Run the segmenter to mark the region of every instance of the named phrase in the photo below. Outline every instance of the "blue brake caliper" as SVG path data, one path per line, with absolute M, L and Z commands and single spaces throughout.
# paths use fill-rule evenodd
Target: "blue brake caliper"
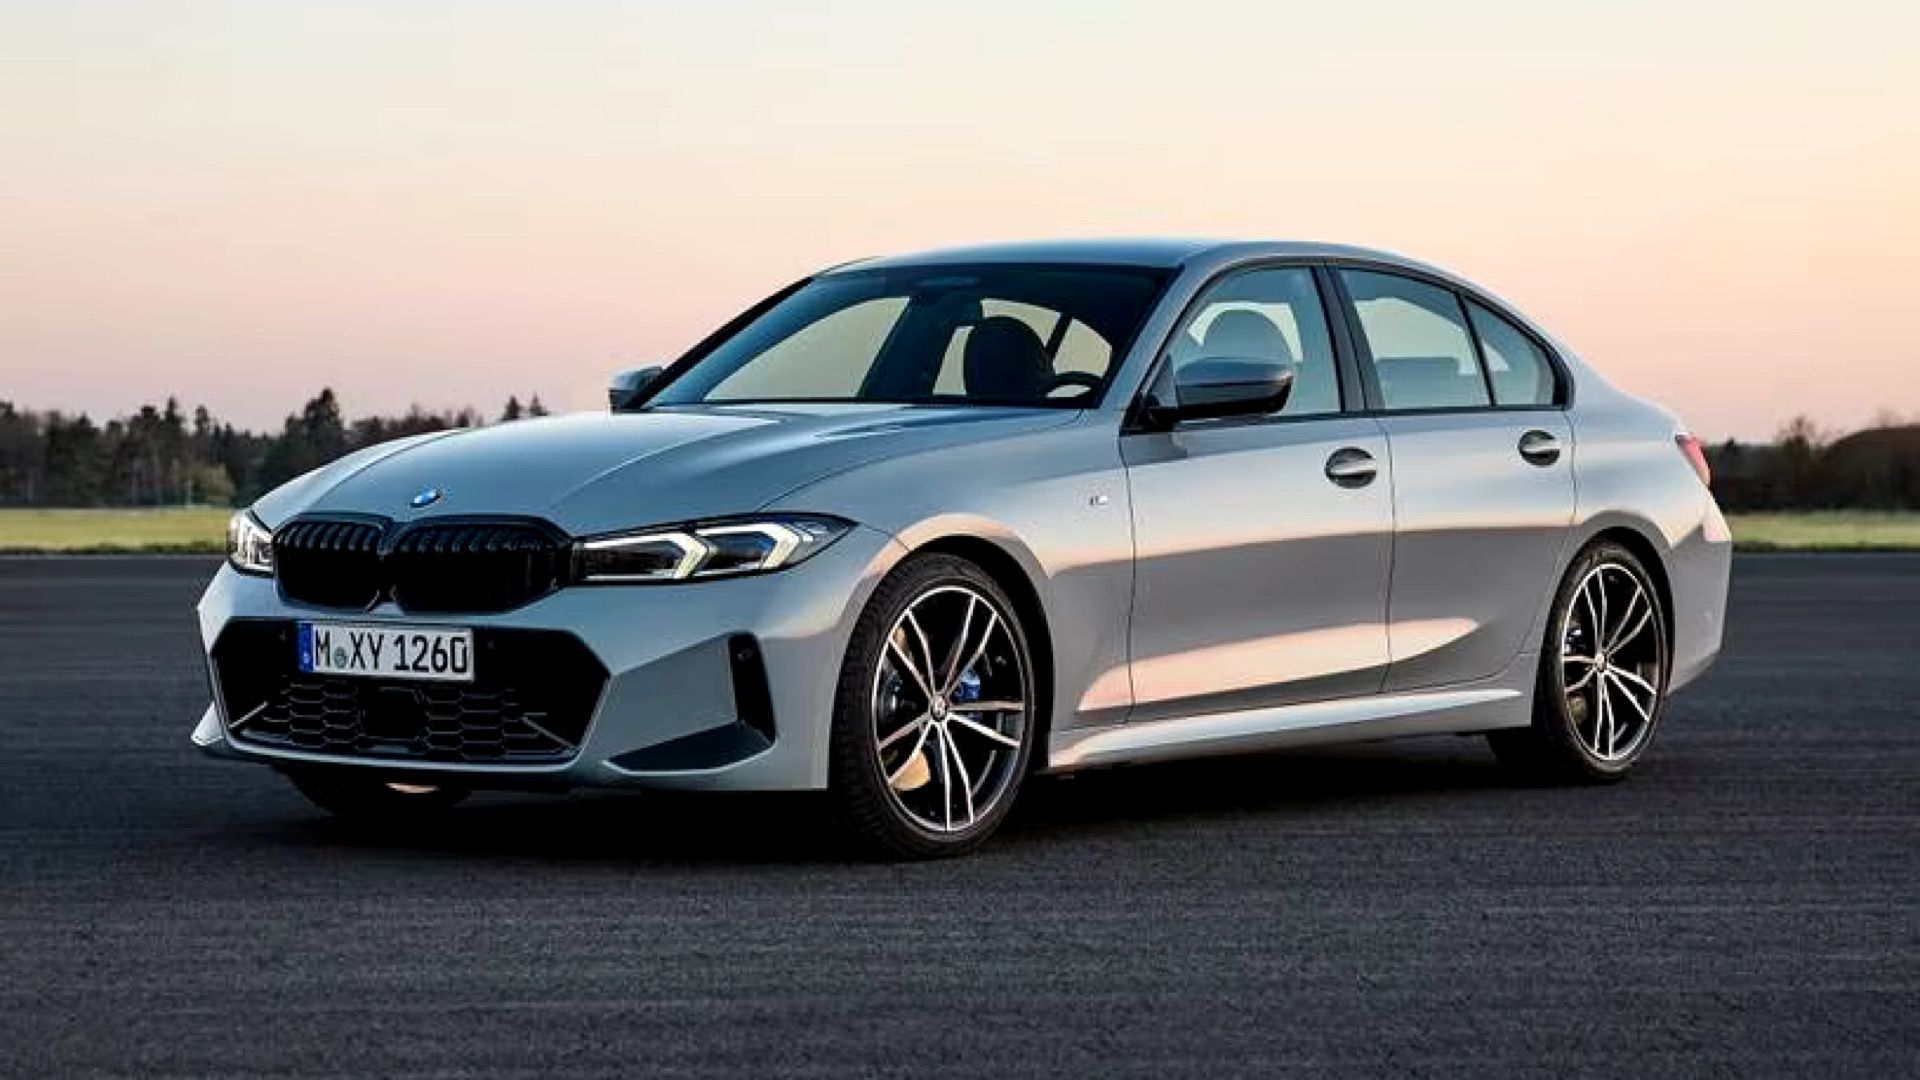
M 960 676 L 954 691 L 953 700 L 957 703 L 972 702 L 980 699 L 981 691 L 981 679 L 974 669 L 970 668 Z

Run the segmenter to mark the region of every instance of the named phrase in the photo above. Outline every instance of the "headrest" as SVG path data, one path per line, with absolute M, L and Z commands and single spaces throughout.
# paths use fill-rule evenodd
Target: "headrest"
M 1245 309 L 1231 309 L 1218 314 L 1207 327 L 1200 354 L 1209 357 L 1236 357 L 1262 359 L 1288 363 L 1297 362 L 1291 346 L 1284 334 L 1270 319 L 1256 311 Z
M 964 378 L 968 395 L 980 398 L 1013 401 L 1037 401 L 1044 398 L 1052 383 L 1051 365 L 1040 337 L 1025 321 L 1009 316 L 994 316 L 979 321 L 969 331 L 964 352 Z

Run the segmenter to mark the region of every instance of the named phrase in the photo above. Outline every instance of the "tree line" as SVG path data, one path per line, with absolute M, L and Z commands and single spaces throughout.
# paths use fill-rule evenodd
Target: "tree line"
M 1920 425 L 1889 414 L 1871 427 L 1838 437 L 1821 430 L 1804 416 L 1783 427 L 1770 444 L 1729 442 L 1707 448 L 1714 493 L 1723 508 L 1730 511 L 1838 509 L 1920 510 Z
M 278 432 L 253 432 L 216 420 L 203 405 L 186 414 L 176 399 L 98 424 L 86 415 L 31 411 L 0 400 L 0 505 L 93 506 L 244 505 L 276 485 L 356 449 L 406 435 L 542 416 L 547 412 L 536 395 L 524 404 L 516 396 L 490 421 L 471 408 L 432 413 L 416 406 L 401 416 L 345 419 L 334 391 L 325 388 L 286 419 Z M 1837 438 L 1802 417 L 1786 425 L 1771 443 L 1729 441 L 1707 447 L 1716 498 L 1729 511 L 1820 509 L 1920 509 L 1920 425 L 1889 415 L 1870 428 Z
M 487 421 L 472 408 L 435 412 L 416 406 L 401 416 L 344 419 L 337 396 L 328 387 L 286 418 L 279 432 L 253 432 L 216 419 L 203 405 L 186 414 L 176 399 L 98 424 L 87 415 L 25 409 L 0 400 L 0 505 L 86 506 L 243 505 L 279 484 L 356 449 L 407 435 L 479 425 Z M 537 395 L 526 403 L 510 397 L 496 423 L 547 414 Z

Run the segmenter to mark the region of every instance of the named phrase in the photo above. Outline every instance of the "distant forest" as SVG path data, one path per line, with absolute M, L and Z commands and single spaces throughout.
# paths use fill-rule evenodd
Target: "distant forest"
M 279 432 L 257 433 L 218 421 L 202 406 L 186 414 L 175 399 L 99 425 L 87 416 L 27 410 L 0 400 L 0 505 L 78 506 L 243 505 L 274 486 L 353 450 L 409 434 L 514 421 L 547 413 L 536 395 L 524 404 L 515 396 L 491 419 L 470 408 L 432 413 L 416 407 L 402 416 L 344 419 L 334 391 L 325 389 L 286 418 Z M 1829 436 L 1803 417 L 1785 426 L 1771 443 L 1722 442 L 1708 447 L 1715 494 L 1727 510 L 1870 509 L 1920 510 L 1920 425 L 1889 416 L 1880 425 L 1840 437 Z
M 98 425 L 87 416 L 25 410 L 0 400 L 0 505 L 85 506 L 244 505 L 281 483 L 361 447 L 413 434 L 482 425 L 488 420 L 471 408 L 434 413 L 415 407 L 402 416 L 344 419 L 335 393 L 326 388 L 285 419 L 280 432 L 255 433 L 216 420 L 204 406 L 185 414 L 176 399 Z M 493 423 L 547 414 L 537 395 L 524 404 L 511 397 Z
M 1713 490 L 1723 509 L 1737 511 L 1824 509 L 1920 510 L 1920 423 L 1904 422 L 1890 414 L 1875 426 L 1837 437 L 1824 433 L 1804 417 L 1793 420 L 1768 444 L 1729 441 L 1707 447 Z

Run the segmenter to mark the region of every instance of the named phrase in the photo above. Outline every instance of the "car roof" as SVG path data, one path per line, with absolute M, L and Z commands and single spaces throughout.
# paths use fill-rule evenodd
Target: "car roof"
M 1139 266 L 1174 269 L 1199 261 L 1214 262 L 1266 257 L 1338 257 L 1362 259 L 1419 267 L 1423 264 L 1392 253 L 1352 246 L 1304 241 L 1255 241 L 1188 238 L 1116 238 L 1013 242 L 949 248 L 864 259 L 837 266 L 826 272 L 927 266 L 1008 263 Z
M 1176 271 L 1193 270 L 1204 278 L 1250 261 L 1295 258 L 1345 260 L 1416 271 L 1466 291 L 1469 296 L 1491 301 L 1498 310 L 1552 343 L 1563 356 L 1573 355 L 1570 349 L 1500 296 L 1448 269 L 1390 251 L 1350 245 L 1298 240 L 1234 240 L 1195 238 L 1110 238 L 1015 242 L 950 248 L 856 260 L 821 271 L 822 275 L 861 270 L 1006 263 L 1043 265 L 1144 267 Z

